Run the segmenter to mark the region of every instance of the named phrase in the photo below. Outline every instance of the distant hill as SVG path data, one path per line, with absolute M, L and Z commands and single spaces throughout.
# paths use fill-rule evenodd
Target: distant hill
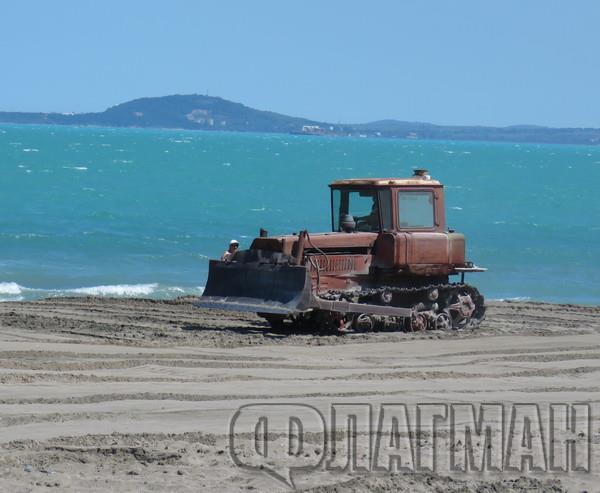
M 91 125 L 122 127 L 178 128 L 199 130 L 223 130 L 269 132 L 284 132 L 301 131 L 304 125 L 318 125 L 318 123 L 307 119 L 290 117 L 272 112 L 258 110 L 220 98 L 200 95 L 173 95 L 171 96 L 138 99 L 114 106 L 100 113 L 65 114 L 59 113 L 16 113 L 0 112 L 0 121 L 16 123 Z
M 447 140 L 471 140 L 600 145 L 600 129 L 590 128 L 554 128 L 531 125 L 518 125 L 506 127 L 464 126 L 444 126 L 427 123 L 385 120 L 361 124 L 334 124 L 295 117 L 255 109 L 217 97 L 198 95 L 172 95 L 163 97 L 141 98 L 114 106 L 102 112 L 73 114 L 49 113 L 0 112 L 0 122 L 9 123 L 36 124 L 87 125 L 119 127 L 174 128 L 197 130 L 220 130 L 345 136 L 349 135 L 369 137 Z

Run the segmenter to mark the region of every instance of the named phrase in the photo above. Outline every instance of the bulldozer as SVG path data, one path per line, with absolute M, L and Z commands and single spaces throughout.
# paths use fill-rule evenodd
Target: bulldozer
M 403 330 L 410 331 L 475 329 L 485 317 L 484 298 L 475 287 L 465 283 L 465 273 L 486 271 L 465 259 L 465 236 L 446 227 L 443 184 L 431 177 L 426 169 L 416 169 L 410 178 L 375 178 L 338 180 L 331 183 L 331 232 L 314 233 L 304 230 L 289 235 L 271 236 L 263 228 L 247 250 L 238 250 L 229 261 L 210 260 L 206 287 L 197 305 L 204 308 L 254 312 L 268 321 L 273 328 L 317 328 L 342 332 L 384 330 Z M 450 276 L 458 276 L 455 283 L 450 281 Z

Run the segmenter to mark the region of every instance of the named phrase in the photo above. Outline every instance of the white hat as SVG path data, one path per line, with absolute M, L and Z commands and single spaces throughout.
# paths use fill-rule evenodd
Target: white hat
M 229 244 L 232 245 L 236 244 L 239 245 L 239 242 L 237 240 L 233 239 L 232 239 Z

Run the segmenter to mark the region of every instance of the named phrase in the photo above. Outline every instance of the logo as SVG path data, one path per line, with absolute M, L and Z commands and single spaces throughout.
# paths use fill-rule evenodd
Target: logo
M 505 404 L 501 403 L 423 403 L 408 405 L 401 403 L 387 403 L 376 406 L 366 403 L 332 403 L 325 413 L 311 405 L 295 403 L 260 403 L 241 406 L 231 418 L 229 451 L 233 462 L 239 467 L 267 474 L 295 489 L 294 475 L 315 471 L 374 473 L 399 472 L 461 473 L 514 472 L 590 473 L 591 464 L 591 410 L 589 403 L 555 403 L 544 406 L 528 403 Z

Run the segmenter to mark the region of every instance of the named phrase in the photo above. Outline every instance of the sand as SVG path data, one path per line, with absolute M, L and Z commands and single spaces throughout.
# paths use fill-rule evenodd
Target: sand
M 314 333 L 275 333 L 256 315 L 206 311 L 192 306 L 193 298 L 170 301 L 63 298 L 36 302 L 0 303 L 0 491 L 131 491 L 285 491 L 290 488 L 263 470 L 249 470 L 236 466 L 231 458 L 229 423 L 239 406 L 255 403 L 285 403 L 308 404 L 328 415 L 332 403 L 369 403 L 377 411 L 383 403 L 405 403 L 411 410 L 418 403 L 540 403 L 543 420 L 549 403 L 590 402 L 595 417 L 600 394 L 600 307 L 518 302 L 489 302 L 487 319 L 477 331 L 411 333 L 389 332 L 337 335 Z M 485 475 L 439 470 L 435 473 L 377 473 L 313 471 L 293 474 L 296 488 L 326 492 L 375 490 L 382 491 L 598 491 L 600 466 L 596 452 L 600 439 L 597 420 L 592 423 L 591 435 L 579 438 L 592 444 L 592 469 L 590 473 L 523 473 L 516 471 Z M 323 434 L 315 429 L 305 446 L 306 457 L 322 455 Z M 246 455 L 252 452 L 251 434 L 238 433 L 235 442 Z M 441 451 L 456 447 L 449 434 L 441 434 Z M 286 462 L 285 457 L 264 466 L 278 471 Z

